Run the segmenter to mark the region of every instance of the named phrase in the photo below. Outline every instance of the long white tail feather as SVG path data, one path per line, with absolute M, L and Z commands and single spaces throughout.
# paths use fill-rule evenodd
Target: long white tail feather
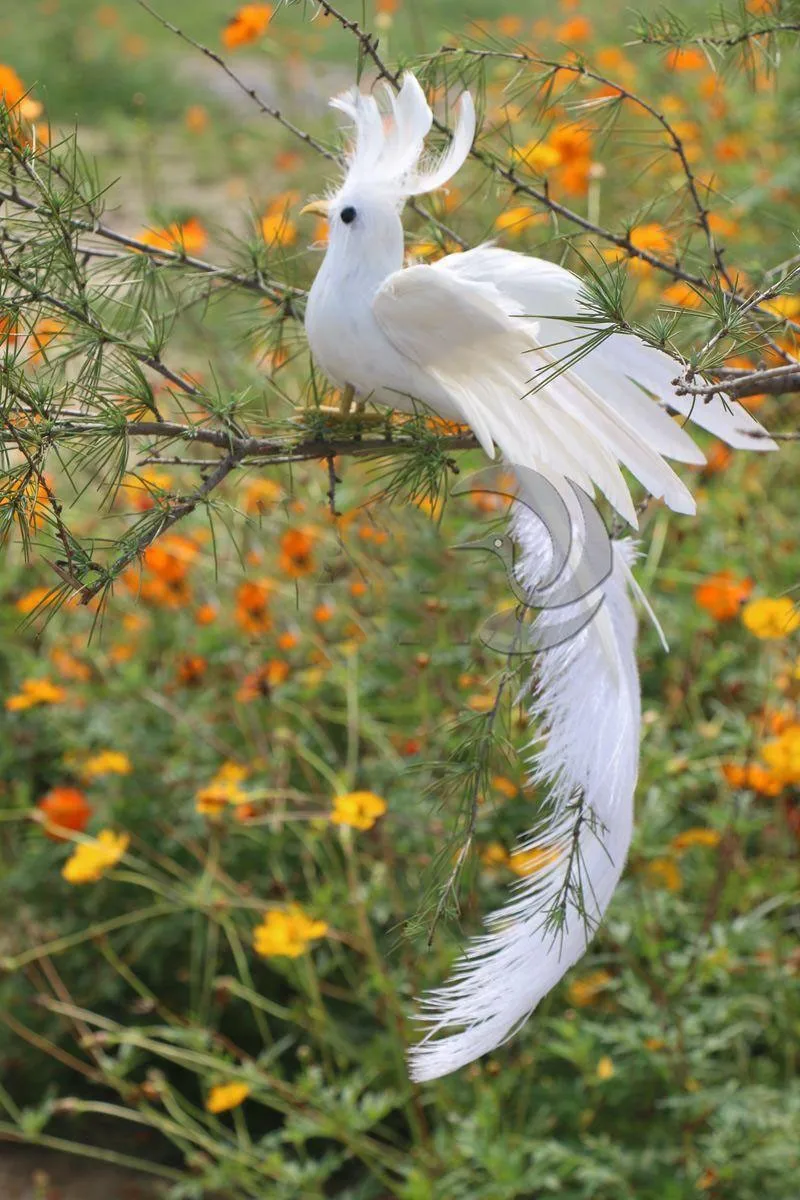
M 531 786 L 549 789 L 547 813 L 521 840 L 519 849 L 542 851 L 542 868 L 516 884 L 510 901 L 487 919 L 487 933 L 471 941 L 447 984 L 423 996 L 420 1017 L 426 1036 L 409 1054 L 411 1077 L 419 1082 L 446 1075 L 506 1042 L 583 953 L 604 915 L 619 881 L 630 843 L 639 748 L 640 702 L 635 652 L 636 620 L 626 591 L 635 549 L 630 541 L 614 541 L 612 575 L 600 586 L 605 600 L 597 615 L 577 636 L 536 655 L 537 674 L 531 712 L 538 726 L 530 777 Z M 514 506 L 514 535 L 520 549 L 520 580 L 531 588 L 545 575 L 550 552 L 549 538 L 540 520 L 522 505 Z M 562 622 L 564 609 L 540 612 L 536 628 L 543 638 L 553 622 Z M 579 602 L 586 606 L 596 604 L 598 591 Z M 616 661 L 608 661 L 610 645 Z

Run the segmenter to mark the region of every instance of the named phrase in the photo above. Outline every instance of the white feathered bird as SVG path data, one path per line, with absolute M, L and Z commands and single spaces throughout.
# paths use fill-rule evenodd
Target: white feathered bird
M 433 117 L 420 85 L 409 72 L 396 95 L 387 86 L 381 103 L 355 89 L 331 101 L 356 127 L 345 179 L 334 195 L 306 207 L 329 218 L 328 248 L 307 300 L 306 331 L 314 357 L 329 378 L 349 394 L 408 412 L 422 402 L 444 419 L 469 424 L 486 453 L 545 476 L 569 502 L 569 480 L 593 496 L 597 488 L 621 516 L 636 528 L 635 508 L 620 465 L 677 513 L 694 514 L 696 505 L 687 487 L 664 459 L 699 465 L 706 459 L 694 441 L 664 408 L 675 410 L 735 448 L 775 449 L 744 408 L 717 395 L 702 405 L 674 393 L 675 361 L 631 335 L 613 334 L 581 357 L 573 354 L 577 339 L 585 339 L 580 279 L 559 265 L 489 245 L 444 257 L 432 265 L 404 266 L 403 204 L 408 197 L 434 191 L 448 182 L 470 153 L 476 118 L 470 94 L 461 95 L 453 138 L 440 156 L 426 162 L 423 148 Z M 597 615 L 575 638 L 538 653 L 532 711 L 538 730 L 531 779 L 550 788 L 548 815 L 520 843 L 542 851 L 542 869 L 521 882 L 508 904 L 488 920 L 488 933 L 470 943 L 450 982 L 422 999 L 423 1041 L 410 1051 L 411 1077 L 421 1081 L 447 1074 L 505 1042 L 583 953 L 619 881 L 630 842 L 639 748 L 640 704 L 635 652 L 636 624 L 630 601 L 632 544 L 614 541 L 612 573 L 601 586 L 603 603 Z M 552 549 L 541 523 L 520 503 L 512 516 L 520 579 L 533 587 L 545 576 Z M 537 634 L 546 641 L 548 623 L 564 616 L 544 610 L 537 619 Z

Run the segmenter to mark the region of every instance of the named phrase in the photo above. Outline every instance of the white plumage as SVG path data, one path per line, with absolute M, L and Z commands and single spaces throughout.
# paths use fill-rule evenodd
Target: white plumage
M 385 88 L 382 109 L 374 97 L 353 91 L 332 101 L 356 126 L 346 179 L 324 206 L 330 225 L 328 249 L 307 301 L 306 328 L 313 355 L 332 381 L 378 403 L 408 412 L 421 402 L 446 419 L 469 424 L 490 458 L 498 448 L 507 464 L 542 473 L 568 501 L 570 480 L 592 496 L 597 488 L 634 528 L 636 511 L 621 466 L 675 511 L 693 515 L 696 506 L 687 487 L 665 459 L 702 465 L 705 455 L 665 409 L 667 405 L 736 448 L 775 449 L 772 440 L 747 436 L 762 429 L 740 405 L 717 396 L 703 405 L 674 394 L 675 361 L 630 335 L 614 334 L 581 356 L 574 351 L 587 334 L 575 319 L 583 315 L 580 279 L 556 264 L 486 245 L 427 264 L 405 267 L 401 212 L 405 198 L 441 187 L 462 166 L 474 138 L 475 116 L 470 96 L 462 95 L 453 140 L 439 158 L 423 162 L 424 142 L 432 123 L 432 113 L 415 78 L 407 73 L 398 95 Z M 583 952 L 618 883 L 630 841 L 639 741 L 639 691 L 635 660 L 635 620 L 629 599 L 631 544 L 614 542 L 614 569 L 603 585 L 599 614 L 577 637 L 536 656 L 538 670 L 532 709 L 544 738 L 532 761 L 532 781 L 550 786 L 550 815 L 521 844 L 546 847 L 553 861 L 519 886 L 512 900 L 488 921 L 489 933 L 472 943 L 449 984 L 423 998 L 424 1040 L 410 1054 L 414 1078 L 435 1079 L 487 1052 L 508 1038 Z M 545 576 L 548 540 L 541 523 L 521 504 L 514 507 L 513 532 L 521 550 L 520 573 L 530 587 Z M 567 895 L 558 934 L 541 914 L 556 901 L 578 854 L 585 912 Z M 544 611 L 536 628 L 544 638 L 552 614 Z M 573 840 L 578 798 L 583 816 Z

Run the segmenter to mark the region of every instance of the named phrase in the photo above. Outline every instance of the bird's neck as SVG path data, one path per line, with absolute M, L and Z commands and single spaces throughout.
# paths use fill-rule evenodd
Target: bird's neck
M 334 292 L 369 302 L 388 277 L 402 268 L 404 253 L 402 230 L 398 221 L 398 235 L 378 240 L 371 239 L 369 245 L 363 247 L 363 252 L 355 253 L 345 244 L 331 243 L 311 290 Z

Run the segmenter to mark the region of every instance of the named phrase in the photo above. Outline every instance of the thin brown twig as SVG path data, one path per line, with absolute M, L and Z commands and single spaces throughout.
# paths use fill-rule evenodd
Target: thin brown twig
M 128 250 L 143 254 L 160 263 L 182 265 L 211 276 L 216 280 L 267 296 L 277 303 L 305 299 L 306 291 L 272 280 L 267 281 L 260 275 L 248 275 L 236 272 L 182 251 L 152 246 L 140 240 L 116 231 L 99 220 L 89 221 L 59 213 L 59 219 L 74 231 L 96 236 Z M 18 192 L 0 189 L 0 202 L 10 202 L 32 215 L 52 215 L 46 207 L 29 199 Z M 117 255 L 96 246 L 76 246 L 77 254 L 125 260 L 126 255 Z M 3 230 L 3 239 L 19 246 L 18 241 Z
M 800 22 L 783 22 L 745 30 L 736 35 L 724 36 L 709 34 L 693 35 L 687 38 L 681 38 L 679 42 L 666 36 L 646 33 L 638 39 L 638 44 L 660 46 L 678 46 L 683 47 L 693 44 L 703 47 L 708 46 L 721 49 L 735 48 L 743 43 L 763 37 L 785 32 L 800 33 Z
M 800 365 L 789 364 L 784 366 L 769 369 L 748 371 L 727 371 L 723 367 L 713 373 L 718 377 L 718 383 L 693 384 L 680 377 L 672 381 L 678 395 L 688 395 L 710 397 L 723 393 L 732 399 L 760 394 L 779 395 L 800 391 Z

